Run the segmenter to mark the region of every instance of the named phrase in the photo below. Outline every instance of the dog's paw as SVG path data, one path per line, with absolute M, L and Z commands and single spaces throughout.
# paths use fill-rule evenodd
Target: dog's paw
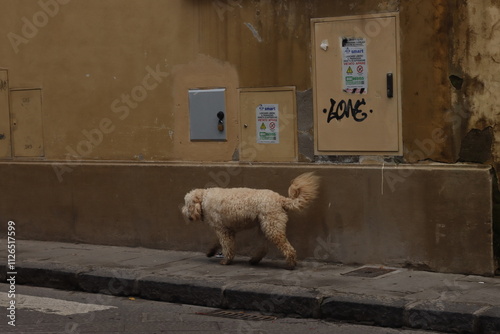
M 291 262 L 287 262 L 285 268 L 288 270 L 294 270 L 297 264 L 297 262 L 295 261 Z
M 256 259 L 252 258 L 249 260 L 249 264 L 252 265 L 258 265 L 261 260 L 262 259 Z
M 211 257 L 215 256 L 217 258 L 224 258 L 224 256 L 222 252 L 217 248 L 216 248 L 209 250 L 206 254 L 206 256 L 210 258 Z

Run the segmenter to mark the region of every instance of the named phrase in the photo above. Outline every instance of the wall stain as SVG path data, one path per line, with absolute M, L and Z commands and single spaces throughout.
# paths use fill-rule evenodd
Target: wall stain
M 464 137 L 459 155 L 459 161 L 461 162 L 486 163 L 491 162 L 493 158 L 492 153 L 492 148 L 494 140 L 494 132 L 492 127 L 487 127 L 482 130 L 477 129 L 473 129 Z
M 0 80 L 0 91 L 6 91 L 8 87 L 8 82 L 5 80 Z

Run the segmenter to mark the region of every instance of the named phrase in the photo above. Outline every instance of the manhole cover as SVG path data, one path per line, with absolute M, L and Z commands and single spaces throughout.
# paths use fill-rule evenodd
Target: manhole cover
M 364 267 L 357 269 L 347 273 L 343 274 L 345 276 L 351 276 L 360 277 L 373 278 L 381 276 L 391 272 L 395 271 L 395 269 L 382 268 L 372 267 Z
M 199 313 L 201 312 L 195 313 L 199 315 L 228 318 L 242 320 L 263 321 L 272 321 L 277 319 L 277 317 L 272 316 L 268 316 L 257 314 L 250 314 L 242 312 L 231 311 L 221 310 L 210 311 L 212 312 L 203 313 Z

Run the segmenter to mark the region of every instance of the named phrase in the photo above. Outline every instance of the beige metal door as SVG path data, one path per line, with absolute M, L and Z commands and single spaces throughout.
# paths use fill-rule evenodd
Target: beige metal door
M 297 161 L 297 128 L 295 98 L 295 87 L 284 87 L 282 88 L 246 89 L 240 89 L 240 116 L 241 128 L 240 161 L 246 161 L 270 162 L 291 161 Z
M 400 93 L 399 85 L 400 81 L 398 55 L 399 51 L 398 32 L 398 16 L 394 13 L 388 14 L 312 20 L 313 40 L 313 56 L 315 120 L 315 152 L 320 155 L 335 154 L 398 154 L 402 152 Z
M 25 90 L 11 90 L 11 119 L 13 155 L 16 157 L 44 157 L 41 105 L 41 89 L 27 89 Z
M 11 140 L 10 127 L 9 104 L 9 91 L 8 70 L 0 70 L 0 158 L 11 158 Z

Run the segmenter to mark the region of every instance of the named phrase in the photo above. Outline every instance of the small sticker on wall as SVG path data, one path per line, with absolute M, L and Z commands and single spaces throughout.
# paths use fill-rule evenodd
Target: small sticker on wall
M 256 109 L 256 113 L 257 143 L 266 144 L 279 144 L 279 104 L 260 104 Z
M 368 69 L 367 65 L 366 42 L 365 38 L 341 38 L 342 60 L 342 69 L 343 91 L 348 93 L 357 94 L 366 94 L 368 89 Z

